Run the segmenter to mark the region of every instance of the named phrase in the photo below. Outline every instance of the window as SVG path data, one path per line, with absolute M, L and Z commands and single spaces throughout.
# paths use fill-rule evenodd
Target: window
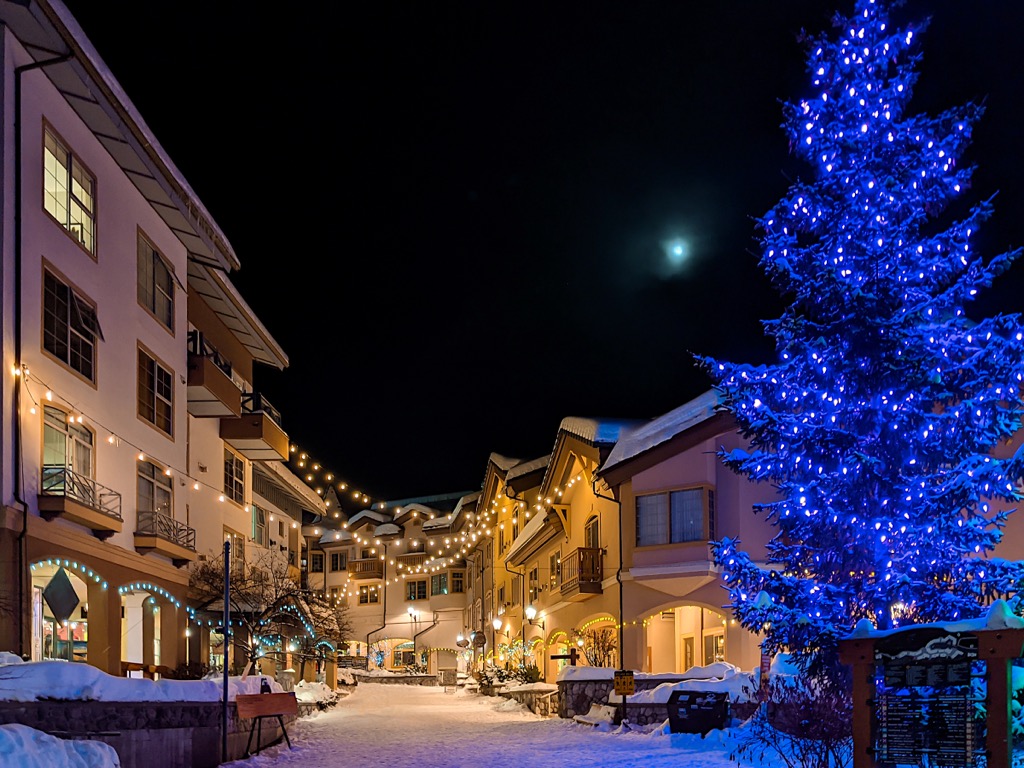
M 267 542 L 266 511 L 256 505 L 252 505 L 253 537 L 254 542 L 260 546 L 266 546 Z
M 278 522 L 278 529 L 279 533 L 278 534 L 280 538 L 283 538 L 285 534 L 284 522 L 280 520 Z
M 396 649 L 393 653 L 393 667 L 403 667 L 410 666 L 415 664 L 415 651 L 409 650 L 400 650 Z
M 431 578 L 431 595 L 444 595 L 448 594 L 448 573 L 441 573 L 439 574 L 434 574 Z
M 324 553 L 312 553 L 310 557 L 310 572 L 315 573 L 324 573 Z
M 410 601 L 423 600 L 427 598 L 427 584 L 426 579 L 422 580 L 406 581 L 406 599 Z
M 43 328 L 43 349 L 89 381 L 95 382 L 95 366 L 96 342 L 103 339 L 95 308 L 91 303 L 47 270 L 44 271 Z
M 347 569 L 347 552 L 336 552 L 330 554 L 330 571 L 332 572 L 343 571 Z
M 503 585 L 498 588 L 497 592 L 498 610 L 499 615 L 504 613 L 504 608 L 506 604 L 506 593 L 505 586 Z
M 379 602 L 379 593 L 376 586 L 364 586 L 359 586 L 359 604 L 375 604 Z
M 539 567 L 535 566 L 529 572 L 528 586 L 529 592 L 529 596 L 528 605 L 533 605 L 539 597 Z
M 511 601 L 513 605 L 520 605 L 522 594 L 522 583 L 523 577 L 517 574 L 513 576 L 512 583 L 512 590 Z
M 137 461 L 137 490 L 138 512 L 143 513 L 156 513 L 167 516 L 172 516 L 172 503 L 173 489 L 172 478 L 166 474 L 159 467 L 148 461 Z
M 71 422 L 65 412 L 47 405 L 44 410 L 43 483 L 45 489 L 50 490 L 64 489 L 65 485 L 65 469 L 69 470 L 82 477 L 93 478 L 93 435 L 91 431 L 76 423 Z
M 520 530 L 520 524 L 518 515 L 513 517 L 512 524 L 512 542 L 518 537 Z
M 239 504 L 244 504 L 244 461 L 230 450 L 225 447 L 224 452 L 224 492 L 226 497 Z
M 140 231 L 138 235 L 137 262 L 137 297 L 139 304 L 149 310 L 155 318 L 170 330 L 174 330 L 174 280 L 173 273 L 168 263 L 160 253 Z
M 138 348 L 138 417 L 150 423 L 169 436 L 173 435 L 173 377 L 170 371 L 164 367 L 143 349 Z
M 89 254 L 95 254 L 94 196 L 95 192 L 95 179 L 82 163 L 49 128 L 44 127 L 43 175 L 43 207 Z
M 451 574 L 451 592 L 454 594 L 459 594 L 464 593 L 466 588 L 465 577 L 465 573 L 462 571 L 453 571 Z
M 550 579 L 550 589 L 556 589 L 560 586 L 561 580 L 560 555 L 560 550 L 557 550 L 551 554 L 549 559 Z
M 226 527 L 224 529 L 224 538 L 230 545 L 230 557 L 233 568 L 244 563 L 244 555 L 245 551 L 244 547 L 245 539 L 242 535 Z
M 714 510 L 714 491 L 706 488 L 693 488 L 665 493 L 638 496 L 636 500 L 637 546 L 700 541 L 706 541 L 714 526 L 709 514 Z M 708 520 L 707 531 L 704 520 Z
M 585 525 L 584 538 L 586 548 L 600 549 L 599 520 L 597 516 L 592 516 L 587 521 Z
M 336 587 L 331 587 L 329 592 L 330 596 L 330 599 L 333 604 L 337 604 L 340 599 L 340 588 Z
M 503 553 L 506 548 L 506 537 L 504 528 L 503 526 L 499 528 L 499 554 Z

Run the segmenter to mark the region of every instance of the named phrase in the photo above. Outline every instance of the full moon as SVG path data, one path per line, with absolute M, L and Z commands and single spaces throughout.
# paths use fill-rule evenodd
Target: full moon
M 662 242 L 662 248 L 664 255 L 664 262 L 662 272 L 668 275 L 677 275 L 682 272 L 690 256 L 690 248 L 689 244 L 686 240 L 677 237 Z

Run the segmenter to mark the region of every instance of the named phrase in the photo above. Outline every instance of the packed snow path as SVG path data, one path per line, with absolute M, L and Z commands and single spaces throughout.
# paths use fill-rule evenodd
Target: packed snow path
M 591 766 L 614 768 L 679 768 L 736 768 L 728 758 L 731 741 L 714 732 L 704 741 L 699 736 L 640 733 L 608 733 L 555 718 L 541 718 L 504 699 L 465 693 L 445 693 L 443 688 L 372 684 L 360 684 L 353 694 L 343 699 L 331 710 L 298 722 L 292 731 L 293 750 L 281 745 L 232 766 L 301 766 L 305 768 L 468 768 L 472 766 L 510 766 L 536 768 L 584 768 Z

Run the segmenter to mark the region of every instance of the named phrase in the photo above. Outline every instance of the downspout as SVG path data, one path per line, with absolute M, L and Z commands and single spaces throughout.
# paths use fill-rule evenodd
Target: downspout
M 22 217 L 22 158 L 21 145 L 22 75 L 26 72 L 67 61 L 73 58 L 73 54 L 66 54 L 56 57 L 14 68 L 14 281 L 15 285 L 13 314 L 14 330 L 14 357 L 19 373 L 23 372 L 21 356 L 22 350 L 22 250 L 23 246 Z M 18 560 L 18 580 L 19 654 L 25 656 L 25 628 L 22 624 L 25 614 L 25 600 L 26 542 L 29 507 L 23 496 L 24 491 L 22 454 L 21 391 L 24 375 L 17 375 L 13 392 L 13 451 L 14 499 L 22 508 L 22 528 L 17 538 Z
M 367 654 L 369 654 L 370 637 L 375 633 L 384 630 L 388 624 L 386 610 L 388 586 L 387 577 L 387 545 L 382 546 L 384 550 L 383 565 L 383 579 L 382 618 L 382 625 L 369 631 L 366 636 Z
M 619 601 L 618 652 L 620 663 L 619 667 L 620 671 L 625 671 L 624 658 L 624 601 L 622 575 L 624 558 L 623 553 L 623 542 L 621 501 L 613 496 L 605 496 L 597 493 L 596 476 L 591 486 L 593 495 L 598 498 L 614 502 L 617 506 L 618 530 L 618 545 L 619 549 L 618 566 L 616 573 L 616 579 L 618 583 Z M 625 717 L 625 697 L 623 694 L 621 700 L 620 723 Z
M 413 640 L 414 650 L 414 655 L 417 651 L 417 641 L 420 635 L 436 627 L 439 623 L 438 612 L 434 610 L 433 615 L 432 624 L 420 631 L 414 634 Z

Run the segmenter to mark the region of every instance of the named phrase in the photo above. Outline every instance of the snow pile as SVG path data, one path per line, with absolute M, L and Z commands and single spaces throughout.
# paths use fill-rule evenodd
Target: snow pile
M 613 680 L 616 669 L 605 667 L 579 666 L 566 666 L 559 671 L 556 681 L 560 682 L 569 680 L 580 681 Z M 695 670 L 710 669 L 722 663 L 716 663 L 706 668 L 694 667 L 686 673 L 646 673 L 634 672 L 634 679 L 639 680 L 644 679 L 648 680 L 657 679 L 678 679 Z
M 0 764 L 22 768 L 118 768 L 120 764 L 116 751 L 104 742 L 63 740 L 21 724 L 0 725 Z
M 155 681 L 142 678 L 127 678 L 115 677 L 89 665 L 57 661 L 43 661 L 0 665 L 0 700 L 17 701 L 33 701 L 41 699 L 152 702 L 192 701 L 197 702 L 220 701 L 220 689 L 216 683 L 208 680 L 190 681 L 166 680 Z
M 558 690 L 558 685 L 540 682 L 510 686 L 503 687 L 501 690 L 505 692 L 553 692 Z
M 355 685 L 357 682 L 352 670 L 348 668 L 339 668 L 337 671 L 337 681 L 339 684 L 350 685 Z
M 321 682 L 312 682 L 300 681 L 295 685 L 294 692 L 298 701 L 304 703 L 311 703 L 327 705 L 336 701 L 338 697 L 336 693 L 325 684 Z
M 282 686 L 275 680 L 266 676 L 256 675 L 243 678 L 239 677 L 229 676 L 228 685 L 228 701 L 234 701 L 237 695 L 257 694 L 261 693 L 261 680 L 266 680 L 270 686 L 271 692 L 275 693 L 284 692 Z M 217 680 L 218 688 L 218 694 L 216 700 L 220 701 L 220 693 L 222 690 L 222 677 Z
M 23 663 L 22 658 L 16 654 L 8 652 L 0 652 L 0 664 L 12 664 Z
M 705 667 L 694 667 L 683 674 L 684 681 L 663 683 L 652 689 L 638 692 L 626 698 L 627 703 L 642 704 L 667 703 L 673 691 L 726 693 L 732 702 L 748 701 L 750 692 L 757 688 L 755 674 L 742 672 L 738 667 L 724 662 L 719 662 Z M 620 697 L 613 695 L 609 696 L 609 701 L 619 701 Z

